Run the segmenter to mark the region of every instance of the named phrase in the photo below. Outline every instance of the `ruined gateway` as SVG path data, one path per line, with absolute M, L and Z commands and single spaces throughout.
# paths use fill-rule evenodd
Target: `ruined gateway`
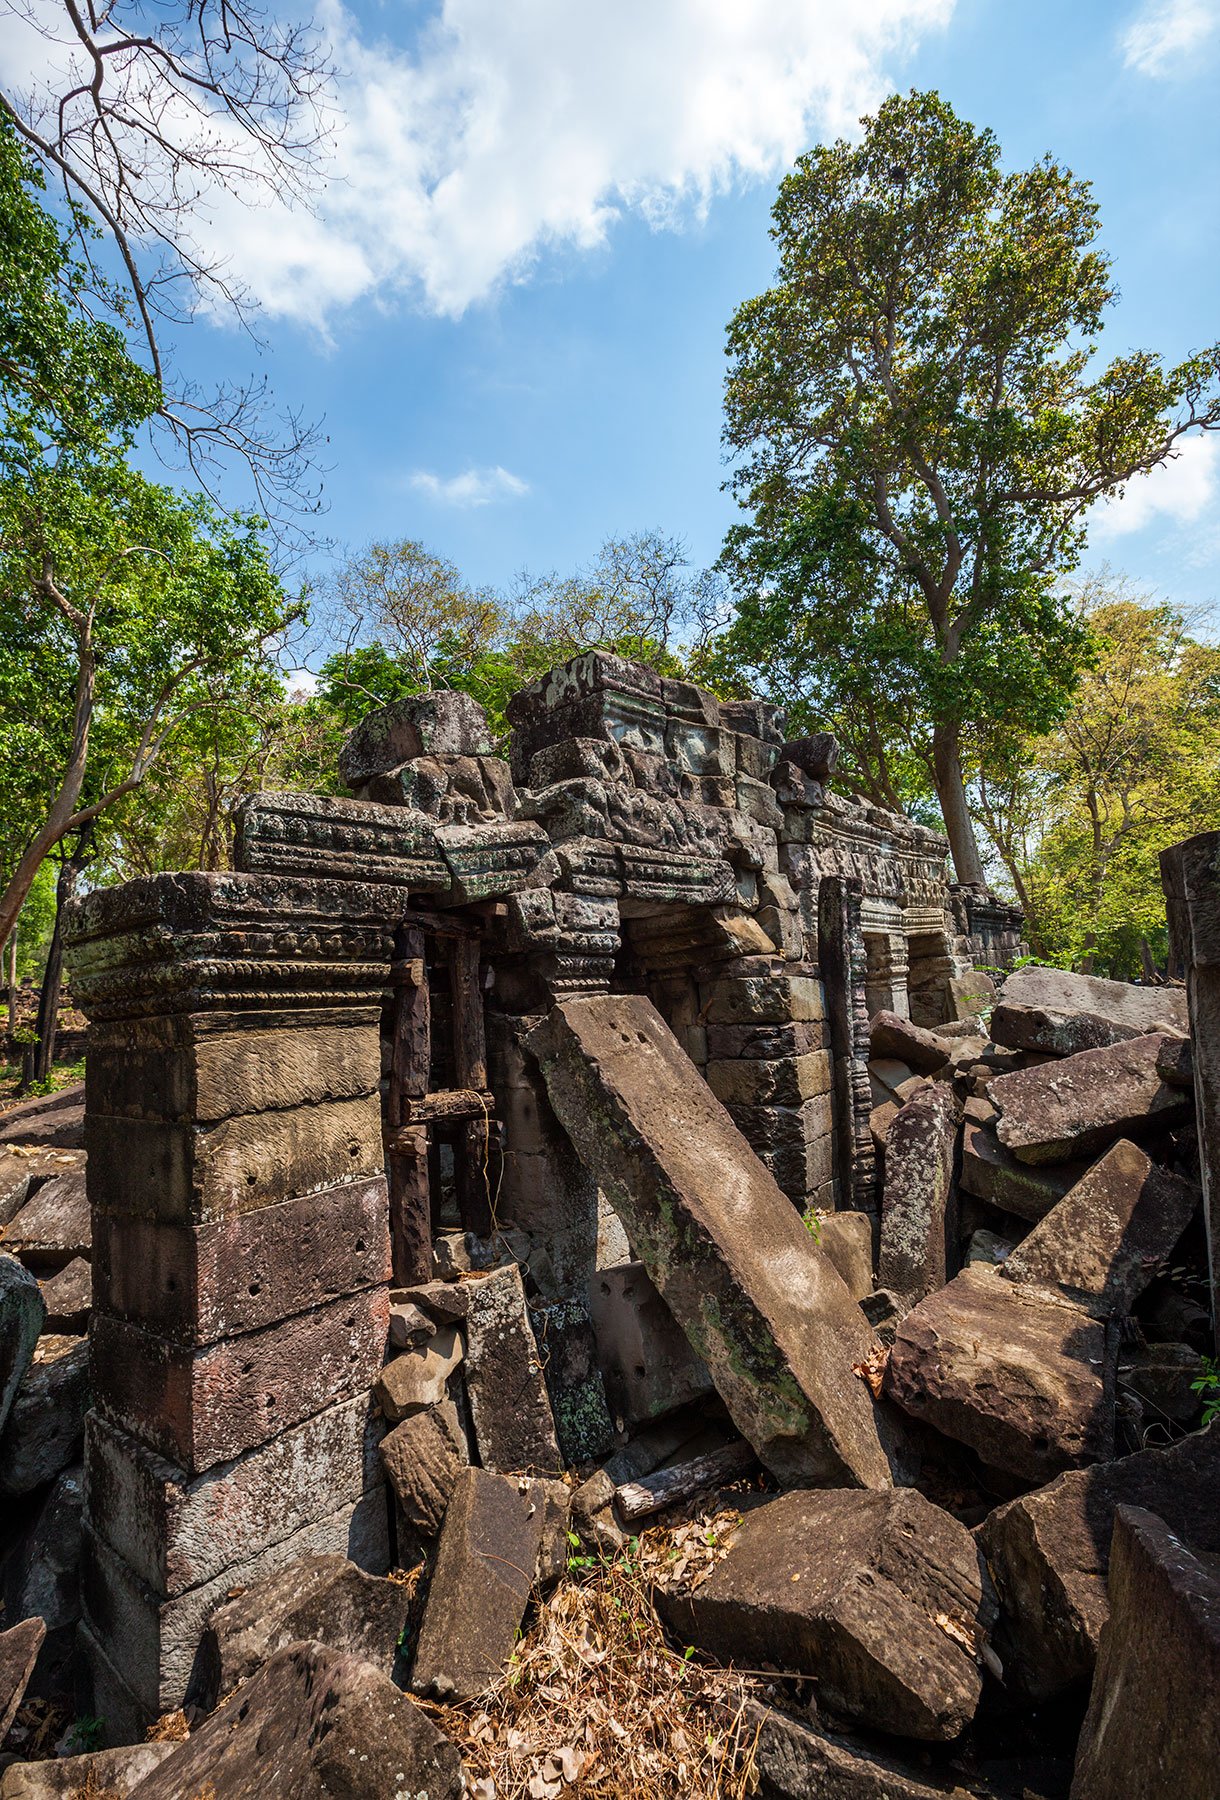
M 354 798 L 260 794 L 240 808 L 235 874 L 165 874 L 87 896 L 70 928 L 74 995 L 90 1019 L 85 1131 L 92 1287 L 79 1628 L 93 1709 L 118 1745 L 185 1703 L 197 1721 L 242 1680 L 245 1713 L 222 1710 L 148 1781 L 147 1800 L 175 1800 L 211 1777 L 207 1731 L 252 1719 L 333 1706 L 337 1746 L 369 1695 L 360 1662 L 297 1640 L 323 1639 L 390 1667 L 403 1617 L 402 1589 L 369 1579 L 428 1555 L 432 1583 L 408 1679 L 415 1692 L 473 1699 L 503 1667 L 531 1591 L 564 1568 L 567 1534 L 611 1549 L 634 1519 L 758 1467 L 780 1490 L 703 1591 L 657 1599 L 670 1629 L 727 1661 L 819 1664 L 822 1700 L 866 1728 L 944 1745 L 974 1718 L 995 1634 L 1022 1705 L 1067 1691 L 1093 1669 L 1105 1557 L 1066 1612 L 1023 1598 L 1044 1495 L 1114 1468 L 1105 1521 L 1128 1503 L 1160 1513 L 1124 1515 L 1124 1567 L 1166 1564 L 1157 1528 L 1212 1552 L 1218 1427 L 1124 1462 L 1115 1429 L 1119 1327 L 1200 1209 L 1192 1105 L 1186 998 L 1028 969 L 994 989 L 1022 952 L 1020 915 L 988 893 L 946 883 L 946 842 L 932 831 L 834 792 L 834 739 L 785 740 L 783 713 L 760 702 L 726 702 L 603 652 L 568 661 L 513 698 L 509 756 L 496 756 L 481 709 L 464 694 L 438 692 L 373 713 L 346 743 L 339 768 Z M 813 1795 L 815 1763 L 837 1793 L 920 1797 L 934 1790 L 805 1730 L 798 1749 L 772 1725 L 770 1795 Z M 375 1728 L 443 1793 L 461 1791 L 456 1751 L 385 1684 Z M 1183 965 L 1207 964 L 1206 929 L 1189 910 L 1203 861 L 1165 864 Z M 979 1536 L 1002 1606 L 969 1530 L 935 1498 L 967 1470 L 986 1476 Z M 836 1574 L 808 1551 L 834 1543 Z M 1183 1341 L 1177 1374 L 1202 1365 Z

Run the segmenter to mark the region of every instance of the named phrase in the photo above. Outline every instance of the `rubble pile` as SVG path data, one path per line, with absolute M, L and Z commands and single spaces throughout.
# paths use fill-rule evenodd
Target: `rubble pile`
M 1019 919 L 986 894 L 945 889 L 934 836 L 832 794 L 833 739 L 786 741 L 775 709 L 713 697 L 594 655 L 559 669 L 514 700 L 511 761 L 496 757 L 477 706 L 452 694 L 407 702 L 365 721 L 343 755 L 354 801 L 265 796 L 247 806 L 238 875 L 158 877 L 87 897 L 73 917 L 74 985 L 91 1020 L 87 1098 L 9 1115 L 0 1138 L 1 1800 L 82 1793 L 170 1800 L 254 1796 L 763 1794 L 765 1800 L 1214 1796 L 1216 1792 L 1220 1425 L 1202 1423 L 1213 1374 L 1210 1088 L 1197 1030 L 1210 968 L 1200 855 L 1166 881 L 1188 986 L 1136 987 L 1019 963 Z

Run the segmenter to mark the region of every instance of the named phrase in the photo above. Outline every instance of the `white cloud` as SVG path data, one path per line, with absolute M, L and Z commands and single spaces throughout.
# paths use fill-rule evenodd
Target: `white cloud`
M 480 507 L 499 500 L 523 497 L 530 491 L 528 483 L 500 466 L 482 468 L 472 467 L 452 477 L 444 478 L 425 470 L 414 470 L 407 478 L 407 485 L 437 504 L 463 508 Z
M 1187 59 L 1200 50 L 1220 24 L 1220 0 L 1148 0 L 1145 5 L 1122 34 L 1119 39 L 1125 66 L 1147 76 L 1166 77 L 1187 67 Z
M 1136 533 L 1148 526 L 1167 521 L 1180 525 L 1193 525 L 1203 520 L 1220 500 L 1220 443 L 1214 433 L 1182 439 L 1181 448 L 1175 457 L 1148 474 L 1131 479 L 1122 496 L 1099 503 L 1092 516 L 1091 530 L 1096 538 L 1112 539 Z

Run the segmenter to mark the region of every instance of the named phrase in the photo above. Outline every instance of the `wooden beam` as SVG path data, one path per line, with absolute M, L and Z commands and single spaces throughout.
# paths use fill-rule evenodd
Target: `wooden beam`
M 625 1524 L 655 1514 L 691 1498 L 702 1489 L 725 1484 L 740 1477 L 753 1467 L 756 1461 L 755 1453 L 746 1442 L 740 1440 L 671 1468 L 660 1470 L 636 1482 L 623 1484 L 616 1489 L 614 1499 L 620 1517 Z

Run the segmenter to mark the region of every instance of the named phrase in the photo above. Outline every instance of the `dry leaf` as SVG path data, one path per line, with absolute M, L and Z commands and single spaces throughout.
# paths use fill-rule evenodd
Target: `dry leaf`
M 872 1350 L 866 1358 L 852 1365 L 852 1373 L 866 1382 L 875 1399 L 880 1399 L 884 1377 L 889 1358 L 889 1350 L 880 1344 L 875 1344 Z

